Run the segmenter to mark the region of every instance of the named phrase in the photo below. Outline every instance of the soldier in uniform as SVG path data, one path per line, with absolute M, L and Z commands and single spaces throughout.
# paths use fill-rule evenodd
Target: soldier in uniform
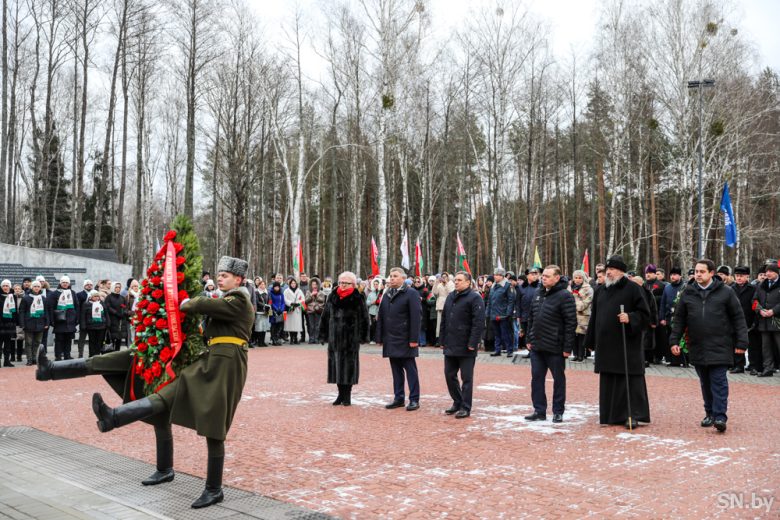
M 247 292 L 241 288 L 248 268 L 247 261 L 230 257 L 222 257 L 219 262 L 217 283 L 224 296 L 218 299 L 201 297 L 183 300 L 180 305 L 182 311 L 203 314 L 208 318 L 204 333 L 208 341 L 208 348 L 205 354 L 189 366 L 185 367 L 174 381 L 161 389 L 155 394 L 111 408 L 104 401 L 99 392 L 93 395 L 92 406 L 97 419 L 98 430 L 105 432 L 141 420 L 148 422 L 173 423 L 196 430 L 199 435 L 206 437 L 208 450 L 207 476 L 205 489 L 199 499 L 192 504 L 193 508 L 206 507 L 223 501 L 222 480 L 224 461 L 224 442 L 241 396 L 246 378 L 248 345 L 254 320 L 254 311 Z M 67 372 L 103 373 L 118 367 L 106 367 L 100 360 L 129 351 L 122 351 L 85 360 L 84 367 L 62 367 L 57 363 L 51 364 L 46 359 L 44 350 L 43 359 L 49 380 L 69 377 Z

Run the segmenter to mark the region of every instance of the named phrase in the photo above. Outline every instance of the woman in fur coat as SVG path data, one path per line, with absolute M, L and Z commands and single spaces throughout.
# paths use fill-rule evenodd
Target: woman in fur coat
M 360 344 L 368 341 L 369 317 L 365 300 L 357 289 L 357 280 L 354 273 L 345 272 L 338 276 L 338 288 L 328 296 L 319 326 L 319 342 L 328 344 L 328 369 L 327 382 L 338 386 L 338 398 L 331 404 L 349 406 L 351 403 L 352 386 L 358 383 L 359 375 L 359 352 Z

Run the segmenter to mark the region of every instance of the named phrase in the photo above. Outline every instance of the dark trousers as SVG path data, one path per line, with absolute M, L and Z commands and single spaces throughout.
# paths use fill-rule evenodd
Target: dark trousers
M 55 342 L 54 340 L 55 356 L 55 360 L 71 359 L 71 352 L 72 344 L 75 334 L 76 333 L 71 332 L 69 333 L 55 333 Z
M 278 322 L 271 324 L 271 337 L 272 343 L 276 343 L 281 342 L 282 336 L 283 326 L 284 324 L 280 317 Z
M 426 337 L 428 345 L 438 345 L 438 340 L 436 332 L 436 317 L 427 320 Z M 422 319 L 426 322 L 425 318 Z
M 445 378 L 449 393 L 453 401 L 453 407 L 470 412 L 472 407 L 473 381 L 474 368 L 476 357 L 445 356 L 444 369 Z M 461 382 L 458 381 L 458 373 L 460 370 Z
M 5 363 L 13 361 L 15 348 L 15 337 L 5 337 L 0 339 L 0 344 L 2 344 L 2 350 Z
M 514 332 L 513 319 L 502 319 L 499 321 L 493 321 L 495 338 L 495 352 L 499 354 L 504 347 L 509 355 L 514 352 L 514 342 L 513 338 Z
M 37 351 L 38 347 L 42 342 L 43 338 L 43 332 L 29 332 L 25 331 L 25 350 L 28 362 L 36 360 Z
M 562 354 L 539 351 L 532 349 L 530 353 L 532 380 L 532 389 L 531 393 L 534 411 L 539 414 L 546 415 L 547 401 L 545 386 L 546 375 L 549 369 L 554 379 L 552 408 L 553 414 L 564 414 L 566 391 L 565 366 L 565 359 Z
M 78 355 L 80 358 L 83 357 L 84 347 L 86 343 L 89 332 L 86 328 L 80 328 L 77 346 L 78 346 Z
M 371 315 L 370 320 L 369 341 L 376 342 L 376 326 L 377 320 L 376 316 Z
M 322 314 L 312 313 L 306 315 L 308 323 L 307 325 L 309 336 L 309 343 L 316 343 L 318 339 L 319 335 L 319 326 Z
M 654 334 L 654 360 L 659 361 L 663 358 L 665 358 L 667 362 L 671 362 L 672 357 L 669 344 L 668 345 L 669 332 L 667 331 L 667 327 L 658 323 L 655 329 L 651 329 L 651 334 Z
M 585 345 L 584 347 L 585 335 L 583 334 L 575 334 L 575 344 L 574 348 L 573 357 L 579 359 L 585 359 Z
M 106 329 L 97 330 L 93 329 L 89 331 L 89 340 L 88 344 L 89 350 L 89 358 L 101 354 L 103 346 L 106 333 Z
M 780 332 L 762 332 L 762 346 L 763 368 L 763 372 L 770 372 L 774 370 L 778 361 L 778 354 L 780 351 Z
M 416 358 L 411 357 L 409 358 L 389 358 L 392 372 L 395 401 L 405 401 L 405 379 L 408 383 L 409 389 L 409 401 L 419 401 L 420 394 L 418 372 L 416 362 Z
M 716 420 L 727 421 L 727 407 L 729 388 L 728 390 L 727 366 L 706 366 L 696 365 L 695 369 L 699 377 L 704 403 L 705 412 L 708 416 L 712 416 Z
M 748 332 L 749 343 L 747 354 L 750 368 L 759 372 L 763 371 L 763 364 L 762 341 L 761 333 L 754 329 Z

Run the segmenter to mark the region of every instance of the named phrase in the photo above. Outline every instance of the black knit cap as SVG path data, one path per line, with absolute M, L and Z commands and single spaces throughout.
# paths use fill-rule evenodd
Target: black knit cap
M 677 266 L 674 266 L 670 271 L 670 275 L 673 274 L 675 274 L 682 275 L 682 271 L 681 267 Z
M 736 266 L 734 269 L 734 274 L 746 275 L 750 275 L 750 267 L 746 266 Z
M 607 260 L 606 268 L 615 268 L 625 272 L 628 270 L 627 264 L 625 262 L 622 256 L 618 255 L 614 255 Z

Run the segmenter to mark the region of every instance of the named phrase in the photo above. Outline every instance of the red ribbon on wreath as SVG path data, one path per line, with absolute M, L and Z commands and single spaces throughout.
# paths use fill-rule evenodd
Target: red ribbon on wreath
M 172 363 L 181 349 L 183 333 L 181 327 L 181 315 L 179 307 L 179 294 L 178 287 L 176 253 L 174 243 L 171 239 L 167 244 L 164 269 L 163 284 L 168 324 L 170 348 L 173 350 L 173 354 L 165 369 L 169 379 L 156 388 L 156 392 L 171 382 L 177 377 L 172 367 Z

